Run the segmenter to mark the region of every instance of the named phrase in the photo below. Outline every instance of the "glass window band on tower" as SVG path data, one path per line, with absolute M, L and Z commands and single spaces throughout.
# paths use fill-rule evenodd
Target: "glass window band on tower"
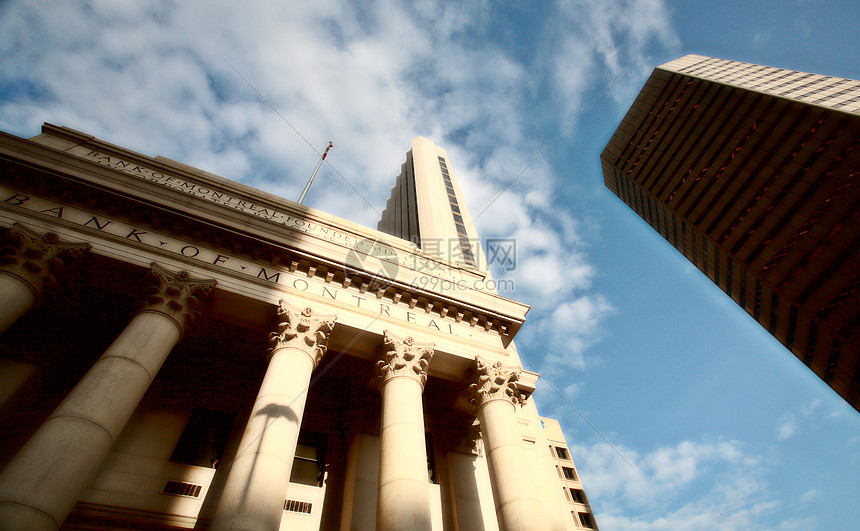
M 464 221 L 461 215 L 458 202 L 448 170 L 447 165 L 443 157 L 437 156 L 443 179 L 459 239 L 460 248 L 463 256 L 464 262 L 472 266 L 476 266 L 475 260 L 471 245 L 465 228 Z

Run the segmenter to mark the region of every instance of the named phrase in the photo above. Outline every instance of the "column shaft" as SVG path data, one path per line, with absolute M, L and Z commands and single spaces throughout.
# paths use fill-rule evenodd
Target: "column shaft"
M 380 435 L 380 459 L 377 510 L 377 530 L 410 530 L 431 529 L 431 514 L 422 402 L 423 384 L 411 375 L 389 378 L 382 386 L 382 413 Z
M 276 330 L 270 334 L 270 356 L 269 365 L 244 432 L 235 458 L 231 464 L 212 527 L 214 531 L 275 531 L 279 529 L 312 372 L 325 354 L 328 338 L 334 326 L 336 316 L 314 316 L 311 309 L 298 310 L 281 300 L 277 312 Z
M 10 463 L 0 477 L 0 530 L 53 530 L 58 528 L 89 484 L 167 356 L 182 334 L 174 320 L 160 313 L 145 312 L 138 314 Z
M 497 516 L 501 530 L 541 530 L 546 528 L 543 519 L 543 506 L 537 497 L 532 475 L 528 465 L 528 457 L 522 443 L 519 427 L 514 416 L 513 405 L 506 399 L 489 400 L 478 410 L 478 417 L 481 425 Z
M 316 364 L 312 358 L 300 349 L 283 348 L 274 352 L 241 440 L 237 456 L 231 465 L 221 498 L 213 530 L 245 530 L 252 531 L 275 530 L 279 528 L 306 400 L 309 382 Z
M 35 305 L 36 299 L 35 294 L 30 286 L 25 282 L 16 276 L 5 274 L 0 274 L 0 301 L 4 301 L 0 308 L 0 334 L 30 310 Z

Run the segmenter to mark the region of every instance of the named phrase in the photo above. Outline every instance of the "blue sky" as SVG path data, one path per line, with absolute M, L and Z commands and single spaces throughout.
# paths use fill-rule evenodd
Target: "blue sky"
M 533 306 L 517 342 L 520 352 L 614 445 L 625 461 L 543 383 L 536 394 L 541 413 L 561 419 L 599 525 L 605 530 L 752 529 L 854 529 L 860 519 L 860 417 L 602 185 L 598 156 L 653 67 L 691 52 L 860 80 L 860 5 L 850 1 L 670 2 L 659 0 L 592 0 L 545 2 L 399 2 L 393 1 L 244 2 L 96 1 L 32 1 L 0 4 L 0 129 L 24 137 L 36 135 L 43 121 L 68 126 L 143 153 L 168 157 L 291 199 L 298 196 L 318 156 L 330 139 L 335 145 L 306 202 L 312 206 L 374 227 L 412 137 L 421 134 L 447 149 L 469 205 L 481 235 L 517 238 L 519 256 L 515 292 L 504 294 Z M 494 199 L 625 67 L 627 71 L 502 195 Z M 233 66 L 302 134 L 298 135 L 236 75 Z M 361 193 L 362 199 L 343 185 L 332 166 Z

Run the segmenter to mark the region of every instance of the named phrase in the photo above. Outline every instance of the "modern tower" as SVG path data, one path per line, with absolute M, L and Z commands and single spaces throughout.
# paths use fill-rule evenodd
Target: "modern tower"
M 447 152 L 426 138 L 418 137 L 412 140 L 412 149 L 408 152 L 377 227 L 381 231 L 414 242 L 426 252 L 447 258 L 453 262 L 476 268 L 487 269 L 474 225 L 448 159 Z
M 532 396 L 539 374 L 523 369 L 513 341 L 530 307 L 485 288 L 489 273 L 479 265 L 480 244 L 459 239 L 461 224 L 475 238 L 445 151 L 427 147 L 434 159 L 411 165 L 400 182 L 414 185 L 420 230 L 389 235 L 162 157 L 149 157 L 67 128 L 45 124 L 41 135 L 28 139 L 0 134 L 0 530 L 37 529 L 299 529 L 596 529 L 569 450 L 558 424 L 539 416 Z M 449 256 L 430 242 L 452 238 L 457 252 Z M 410 161 L 419 158 L 428 141 L 415 140 Z M 420 247 L 397 236 L 420 235 Z
M 689 55 L 656 68 L 600 156 L 606 186 L 657 231 L 851 405 L 860 410 L 860 364 L 860 173 L 860 81 L 694 55 Z

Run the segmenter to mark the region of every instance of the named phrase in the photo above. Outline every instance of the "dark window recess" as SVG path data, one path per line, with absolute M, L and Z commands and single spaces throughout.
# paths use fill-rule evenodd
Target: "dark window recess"
M 563 459 L 570 459 L 567 449 L 559 447 L 555 448 L 558 458 Z
M 580 512 L 579 515 L 580 522 L 583 527 L 590 529 L 594 527 L 592 516 L 588 513 Z
M 740 286 L 739 291 L 739 305 L 745 310 L 747 309 L 746 300 L 747 276 L 746 269 L 742 267 L 741 274 Z
M 787 334 L 786 339 L 786 346 L 788 349 L 792 349 L 794 342 L 795 338 L 797 321 L 798 313 L 798 308 L 792 305 L 790 309 L 789 317 Z
M 762 295 L 762 283 L 760 279 L 756 279 L 755 285 L 754 304 L 754 310 L 753 315 L 754 319 L 758 321 L 761 315 Z
M 326 455 L 328 436 L 324 434 L 302 430 L 300 433 L 290 478 L 290 482 L 304 485 L 321 487 L 323 485 L 326 462 Z
M 460 213 L 460 209 L 459 209 L 458 205 L 452 204 L 451 207 L 454 212 Z
M 199 408 L 195 408 L 170 458 L 171 462 L 207 467 L 216 468 L 221 458 L 235 420 L 235 415 Z
M 726 262 L 726 291 L 730 297 L 732 296 L 733 282 L 733 264 L 732 259 L 729 255 Z
M 438 481 L 436 472 L 435 455 L 432 435 L 425 432 L 425 445 L 427 457 L 428 480 L 431 484 L 438 484 Z
M 202 485 L 194 484 L 183 482 L 168 480 L 163 488 L 162 493 L 176 496 L 199 497 L 200 493 L 202 489 Z
M 841 342 L 838 338 L 834 338 L 831 344 L 831 348 L 824 374 L 824 379 L 827 383 L 831 383 L 836 374 L 836 370 L 838 366 L 841 353 Z
M 585 500 L 584 491 L 579 489 L 575 489 L 571 488 L 570 491 L 573 501 L 580 503 L 586 503 Z
M 672 215 L 673 225 L 673 244 L 677 249 L 678 243 L 677 219 L 676 216 Z
M 682 252 L 685 256 L 687 255 L 686 234 L 687 233 L 686 224 L 685 220 L 682 220 L 682 232 L 681 236 L 682 246 Z
M 715 246 L 714 249 L 714 281 L 719 287 L 721 283 L 720 280 L 720 257 L 719 248 Z
M 696 243 L 697 239 L 695 235 L 696 234 L 691 234 L 691 261 L 694 265 L 698 265 L 697 262 L 697 247 Z
M 456 213 L 453 213 L 453 218 L 454 216 L 455 221 L 462 223 L 463 223 L 463 219 L 462 216 Z
M 775 332 L 777 323 L 779 302 L 779 296 L 775 291 L 772 295 L 771 310 L 768 330 L 772 335 Z
M 283 511 L 292 512 L 306 514 L 311 514 L 312 510 L 312 503 L 296 500 L 291 500 L 287 499 L 289 500 L 285 500 L 284 507 Z
M 818 325 L 816 321 L 810 321 L 810 327 L 807 339 L 807 343 L 803 360 L 804 364 L 811 368 L 817 343 L 818 329 Z
M 564 475 L 565 479 L 572 480 L 576 480 L 576 475 L 574 469 L 569 467 L 564 467 L 562 468 Z

